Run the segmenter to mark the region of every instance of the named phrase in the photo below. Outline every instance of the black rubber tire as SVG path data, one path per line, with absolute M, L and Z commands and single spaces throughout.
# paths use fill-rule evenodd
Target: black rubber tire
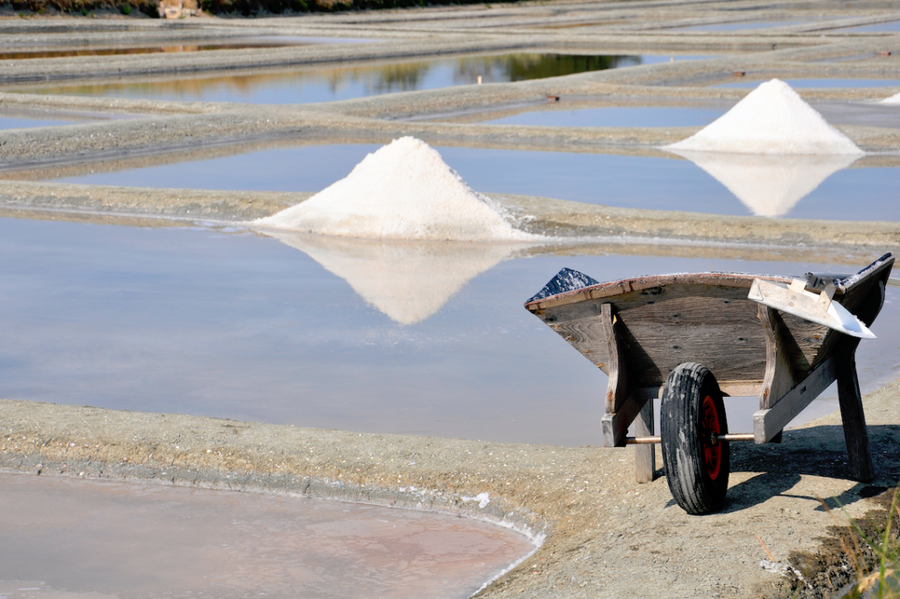
M 668 485 L 676 502 L 689 514 L 700 515 L 718 511 L 724 505 L 730 471 L 730 448 L 727 441 L 712 442 L 710 433 L 727 434 L 727 423 L 722 395 L 714 375 L 705 367 L 696 363 L 683 363 L 671 372 L 666 381 L 661 402 L 660 429 L 663 463 Z

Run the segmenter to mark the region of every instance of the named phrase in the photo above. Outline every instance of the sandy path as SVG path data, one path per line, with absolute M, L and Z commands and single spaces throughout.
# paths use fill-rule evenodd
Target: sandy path
M 831 518 L 820 505 L 818 497 L 835 507 L 838 501 L 857 517 L 875 504 L 863 497 L 869 487 L 894 485 L 900 472 L 900 426 L 895 423 L 898 382 L 865 398 L 877 478 L 868 486 L 844 478 L 846 455 L 839 421 L 832 416 L 786 433 L 783 445 L 735 444 L 729 499 L 724 512 L 702 517 L 688 516 L 674 504 L 663 477 L 648 484 L 635 484 L 631 449 L 569 448 L 418 437 L 363 434 L 172 415 L 148 414 L 28 402 L 0 401 L 0 418 L 4 429 L 0 444 L 0 469 L 54 475 L 150 480 L 169 483 L 280 492 L 301 492 L 314 496 L 459 511 L 473 516 L 505 521 L 547 536 L 537 554 L 485 590 L 484 597 L 759 597 L 779 579 L 761 568 L 760 561 L 767 558 L 757 534 L 780 562 L 793 551 L 813 551 Z M 483 508 L 472 497 L 487 492 L 491 501 Z

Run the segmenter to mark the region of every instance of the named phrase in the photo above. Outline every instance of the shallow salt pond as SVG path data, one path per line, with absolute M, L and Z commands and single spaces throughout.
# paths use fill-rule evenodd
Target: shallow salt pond
M 846 28 L 835 30 L 842 33 L 865 32 L 900 32 L 900 20 L 880 23 Z
M 279 240 L 247 232 L 199 228 L 143 228 L 1 218 L 0 227 L 0 277 L 0 304 L 5 320 L 0 332 L 0 397 L 162 413 L 178 413 L 363 432 L 408 434 L 571 446 L 600 445 L 599 427 L 606 376 L 522 307 L 524 303 L 563 267 L 575 268 L 601 281 L 645 274 L 713 270 L 795 275 L 809 271 L 848 272 L 857 268 L 820 264 L 624 255 L 515 257 L 521 246 L 462 244 L 396 244 L 282 234 Z M 858 355 L 861 385 L 866 392 L 895 377 L 900 369 L 900 327 L 896 288 L 889 288 L 885 309 L 873 328 L 879 339 L 862 343 Z M 756 398 L 729 400 L 730 428 L 738 433 L 750 431 Z M 800 422 L 835 409 L 833 389 L 800 416 Z
M 793 88 L 860 88 L 900 86 L 900 79 L 853 78 L 810 78 L 806 79 L 792 78 L 783 80 Z M 738 82 L 716 84 L 712 87 L 729 88 L 756 88 L 763 81 L 755 80 L 742 80 Z
M 840 220 L 900 220 L 900 204 L 896 200 L 896 189 L 900 188 L 900 168 L 848 168 L 854 159 L 845 157 L 761 157 L 736 155 L 694 154 L 689 161 L 674 155 L 670 158 L 446 147 L 437 147 L 442 157 L 474 190 L 485 193 L 513 193 L 632 208 L 693 211 L 716 214 L 776 216 Z M 317 192 L 346 176 L 369 153 L 379 149 L 378 145 L 351 144 L 343 145 L 299 146 L 259 151 L 233 156 L 62 178 L 64 182 L 145 187 Z M 847 202 L 850 197 L 863 200 Z
M 0 130 L 26 128 L 43 127 L 59 125 L 71 124 L 78 121 L 72 120 L 56 119 L 42 119 L 13 116 L 8 116 L 0 114 Z
M 701 127 L 707 125 L 724 114 L 728 108 L 697 107 L 670 107 L 647 106 L 643 107 L 610 107 L 567 109 L 560 107 L 560 109 L 525 112 L 511 116 L 485 121 L 486 124 L 568 127 Z
M 80 56 L 103 56 L 132 54 L 177 53 L 240 49 L 265 48 L 336 43 L 364 43 L 384 41 L 378 40 L 302 37 L 241 37 L 225 40 L 207 39 L 195 41 L 191 40 L 165 43 L 153 43 L 118 45 L 55 45 L 46 47 L 26 48 L 10 51 L 0 51 L 0 60 L 15 60 Z
M 807 23 L 807 20 L 792 20 L 790 21 L 747 21 L 715 23 L 701 25 L 677 27 L 671 28 L 674 31 L 731 31 L 750 30 L 788 26 L 799 25 Z
M 674 106 L 582 107 L 567 109 L 563 103 L 539 110 L 523 111 L 518 114 L 482 121 L 488 124 L 566 127 L 704 127 L 725 114 L 735 103 L 727 103 L 693 106 Z M 900 128 L 900 111 L 897 107 L 873 102 L 814 102 L 810 104 L 832 125 L 852 125 Z
M 543 53 L 516 53 L 435 58 L 427 60 L 399 62 L 360 63 L 354 66 L 312 67 L 271 72 L 263 74 L 204 77 L 195 76 L 179 79 L 148 79 L 141 82 L 60 86 L 34 86 L 16 89 L 29 93 L 81 95 L 178 101 L 206 101 L 269 104 L 324 102 L 406 91 L 422 90 L 477 83 L 480 76 L 483 83 L 519 81 L 643 64 L 645 57 L 637 55 L 586 55 Z
M 482 584 L 534 549 L 525 536 L 498 526 L 445 514 L 305 498 L 134 483 L 103 482 L 41 476 L 4 474 L 0 476 L 0 529 L 5 534 L 0 547 L 0 596 L 9 599 L 74 599 L 170 597 L 244 598 L 249 597 L 337 599 L 366 596 L 390 598 L 435 597 L 463 599 L 473 594 Z

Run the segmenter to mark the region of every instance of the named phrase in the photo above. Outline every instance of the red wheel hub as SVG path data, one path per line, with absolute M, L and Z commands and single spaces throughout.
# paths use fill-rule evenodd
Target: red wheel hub
M 708 395 L 703 398 L 700 420 L 701 438 L 705 465 L 711 480 L 716 480 L 720 472 L 722 461 L 722 446 L 718 439 L 722 429 L 717 408 L 713 399 Z

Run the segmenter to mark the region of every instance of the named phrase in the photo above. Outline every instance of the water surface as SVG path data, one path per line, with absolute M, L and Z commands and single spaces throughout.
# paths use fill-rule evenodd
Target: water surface
M 335 243 L 323 238 L 290 243 L 254 234 L 206 229 L 158 229 L 0 218 L 0 306 L 5 318 L 0 334 L 0 397 L 163 413 L 179 413 L 322 428 L 576 446 L 598 445 L 606 376 L 522 306 L 563 266 L 578 269 L 601 281 L 654 273 L 718 270 L 795 275 L 810 271 L 847 272 L 842 266 L 623 255 L 515 258 L 516 247 L 497 246 L 488 252 L 435 246 Z M 900 372 L 900 321 L 895 288 L 889 288 L 886 307 L 873 329 L 880 339 L 862 342 L 858 359 L 864 391 L 871 390 Z M 734 431 L 748 431 L 757 399 L 748 399 L 728 414 Z
M 490 124 L 548 126 L 557 127 L 701 127 L 707 125 L 727 112 L 727 108 L 697 107 L 609 107 L 545 110 L 523 113 L 484 122 Z
M 506 82 L 544 78 L 642 64 L 642 56 L 557 54 L 553 53 L 518 53 L 455 57 L 442 57 L 416 61 L 398 62 L 361 63 L 354 66 L 312 67 L 260 74 L 166 79 L 129 83 L 67 86 L 35 87 L 24 90 L 32 93 L 80 95 L 180 101 L 206 101 L 272 104 L 324 102 L 406 91 L 422 90 L 477 83 L 480 76 L 483 83 Z
M 335 43 L 352 43 L 375 42 L 385 40 L 361 40 L 334 38 L 271 37 L 253 37 L 222 40 L 208 39 L 200 41 L 187 40 L 176 42 L 100 46 L 94 45 L 58 46 L 10 51 L 0 51 L 0 60 L 15 60 L 80 56 L 103 56 L 137 54 L 172 53 L 185 53 L 218 50 L 264 48 Z
M 769 164 L 758 164 L 753 167 L 769 183 L 777 186 L 767 203 L 778 203 L 778 210 L 760 209 L 752 197 L 759 194 L 757 181 L 735 178 L 726 174 L 744 168 L 725 156 L 709 156 L 699 165 L 674 155 L 667 158 L 448 147 L 437 147 L 443 158 L 474 190 L 485 193 L 513 193 L 632 208 L 693 211 L 729 215 L 761 215 L 840 220 L 900 220 L 900 204 L 896 200 L 896 189 L 900 188 L 900 168 L 843 168 L 851 165 L 847 160 L 824 171 L 816 158 L 807 166 L 802 157 L 776 158 Z M 122 186 L 276 191 L 319 191 L 344 177 L 368 154 L 381 146 L 348 144 L 281 148 L 219 158 L 65 178 L 65 182 Z M 723 169 L 706 169 L 717 162 L 725 162 Z M 726 173 L 722 182 L 710 170 Z M 859 202 L 849 203 L 847 197 L 862 198 Z M 739 160 L 754 161 L 751 156 Z
M 839 29 L 840 32 L 900 32 L 900 21 L 891 21 L 880 23 Z
M 851 78 L 819 78 L 799 79 L 794 78 L 783 80 L 793 88 L 863 88 L 893 86 L 900 86 L 900 79 Z M 740 82 L 716 84 L 714 87 L 742 88 L 754 88 L 759 86 L 763 82 L 756 80 L 741 80 Z
M 732 31 L 749 30 L 806 24 L 808 21 L 803 21 L 791 20 L 789 21 L 747 21 L 720 23 L 714 23 L 701 25 L 671 28 L 674 30 L 681 31 Z
M 7 116 L 0 114 L 0 130 L 26 128 L 42 127 L 71 124 L 77 121 L 61 119 L 57 120 L 53 119 L 42 119 L 14 116 Z
M 4 474 L 0 476 L 0 526 L 4 539 L 0 546 L 0 596 L 10 599 L 74 599 L 172 597 L 246 598 L 251 597 L 334 599 L 363 596 L 392 598 L 439 597 L 464 599 L 478 590 L 483 583 L 534 549 L 525 537 L 504 528 L 444 514 L 304 498 L 133 483 L 104 482 L 42 476 Z

